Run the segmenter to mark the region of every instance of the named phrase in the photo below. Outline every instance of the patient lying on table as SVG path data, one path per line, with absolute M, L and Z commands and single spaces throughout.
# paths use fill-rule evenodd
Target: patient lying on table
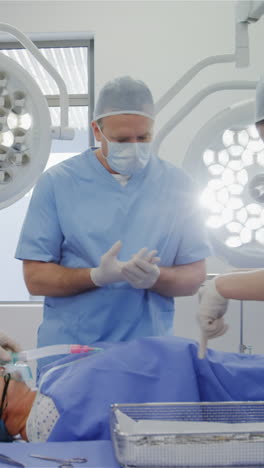
M 42 441 L 64 441 L 110 439 L 109 422 L 110 404 L 117 403 L 169 402 L 232 401 L 264 400 L 264 355 L 249 355 L 219 352 L 209 349 L 206 358 L 202 360 L 197 359 L 197 344 L 193 341 L 175 337 L 150 337 L 127 342 L 103 345 L 104 351 L 91 355 L 68 356 L 44 368 L 40 378 L 38 391 L 29 389 L 25 383 L 7 379 L 9 375 L 0 378 L 0 399 L 3 404 L 2 418 L 9 434 L 13 436 L 20 434 L 24 440 L 35 442 Z M 7 389 L 5 398 L 3 392 Z M 2 441 L 4 431 L 2 426 Z

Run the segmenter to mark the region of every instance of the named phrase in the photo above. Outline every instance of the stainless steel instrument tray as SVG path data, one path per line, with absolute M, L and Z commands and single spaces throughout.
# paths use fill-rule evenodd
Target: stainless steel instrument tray
M 264 401 L 258 402 L 172 403 L 120 404 L 112 405 L 110 421 L 112 438 L 115 452 L 118 462 L 125 467 L 181 467 L 264 466 Z

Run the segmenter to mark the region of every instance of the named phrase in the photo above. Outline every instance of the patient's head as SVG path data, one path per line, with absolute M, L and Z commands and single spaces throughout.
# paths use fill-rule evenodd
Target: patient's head
M 21 378 L 21 376 L 6 373 L 6 375 L 0 375 L 0 416 L 4 423 L 8 433 L 12 436 L 19 434 L 27 441 L 25 428 L 27 419 L 35 398 L 36 392 L 31 390 Z M 0 442 L 1 440 L 1 429 L 0 431 Z M 2 429 L 3 431 L 3 424 Z

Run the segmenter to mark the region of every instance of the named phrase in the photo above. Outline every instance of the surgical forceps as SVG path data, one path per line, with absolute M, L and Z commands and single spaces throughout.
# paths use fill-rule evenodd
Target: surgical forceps
M 52 461 L 61 464 L 57 467 L 60 468 L 73 468 L 73 463 L 83 463 L 87 462 L 87 459 L 83 457 L 76 457 L 68 459 L 64 459 L 49 457 L 42 455 L 30 454 L 30 457 L 32 457 L 48 461 Z

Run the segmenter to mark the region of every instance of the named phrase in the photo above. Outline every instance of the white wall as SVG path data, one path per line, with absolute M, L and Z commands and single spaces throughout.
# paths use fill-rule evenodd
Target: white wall
M 0 1 L 0 21 L 12 24 L 25 32 L 84 31 L 95 32 L 95 55 L 96 93 L 100 89 L 101 85 L 110 78 L 123 74 L 130 74 L 146 81 L 152 90 L 156 101 L 191 66 L 205 57 L 217 54 L 228 54 L 234 52 L 234 1 L 139 1 L 135 2 L 123 1 L 118 2 L 106 1 L 10 1 Z M 232 64 L 215 66 L 203 72 L 187 87 L 185 91 L 166 108 L 157 119 L 157 128 L 161 126 L 189 97 L 208 84 L 218 81 L 237 79 L 247 79 L 256 80 L 263 71 L 263 55 L 264 19 L 255 25 L 250 26 L 251 50 L 251 65 L 247 70 L 236 69 Z M 253 96 L 252 92 L 231 91 L 219 93 L 206 99 L 167 139 L 162 146 L 161 153 L 163 157 L 176 163 L 181 164 L 189 144 L 196 132 L 210 117 L 229 104 Z M 1 326 L 15 333 L 23 344 L 30 345 L 34 344 L 36 324 L 41 318 L 41 313 L 33 308 L 28 311 L 9 308 L 7 314 L 1 312 Z M 197 298 L 184 298 L 178 300 L 178 313 L 175 320 L 175 329 L 177 334 L 198 339 L 198 331 L 194 317 L 197 309 Z M 261 333 L 264 324 L 259 305 L 253 304 L 245 304 L 245 343 L 253 344 L 253 351 L 264 352 Z M 237 351 L 239 342 L 239 303 L 233 302 L 230 306 L 228 317 L 230 324 L 230 331 L 226 336 L 212 343 L 216 348 Z M 209 261 L 209 272 L 223 272 L 226 266 L 212 257 Z M 250 333 L 248 321 L 252 321 Z

